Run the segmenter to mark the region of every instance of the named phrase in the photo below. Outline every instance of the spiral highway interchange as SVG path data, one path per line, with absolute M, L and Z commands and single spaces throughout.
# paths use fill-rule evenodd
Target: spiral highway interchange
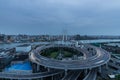
M 60 80 L 72 80 L 74 78 L 76 80 L 82 71 L 85 70 L 89 69 L 89 73 L 87 73 L 85 78 L 82 80 L 95 80 L 97 75 L 96 74 L 98 70 L 95 69 L 105 64 L 107 64 L 107 63 L 110 59 L 110 54 L 106 51 L 100 48 L 85 44 L 84 47 L 91 48 L 93 48 L 95 50 L 95 54 L 91 53 L 93 52 L 86 51 L 88 50 L 80 47 L 78 47 L 69 45 L 59 44 L 51 44 L 49 45 L 45 45 L 38 47 L 30 52 L 29 55 L 29 57 L 30 61 L 38 65 L 41 65 L 51 69 L 55 69 L 54 71 L 50 71 L 52 70 L 45 72 L 34 73 L 28 74 L 12 74 L 1 72 L 0 74 L 0 78 L 4 78 L 17 79 L 35 79 L 44 77 L 53 76 L 58 74 L 62 74 L 65 73 L 64 77 Z M 74 60 L 59 60 L 46 57 L 41 55 L 41 51 L 44 50 L 51 48 L 55 48 L 53 47 L 59 47 L 64 48 L 75 49 L 79 51 L 83 54 L 83 58 L 82 59 Z M 71 75 L 66 71 L 71 70 L 74 72 L 76 70 L 78 70 L 75 76 L 74 74 L 72 78 L 67 78 L 70 77 Z M 67 77 L 65 76 L 69 76 Z

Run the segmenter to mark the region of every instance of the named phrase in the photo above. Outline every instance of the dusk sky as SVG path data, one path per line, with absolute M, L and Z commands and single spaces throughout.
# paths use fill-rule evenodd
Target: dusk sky
M 120 35 L 120 0 L 0 0 L 0 33 L 7 34 L 61 34 L 63 30 L 67 30 L 67 34 L 72 34 L 91 35 Z

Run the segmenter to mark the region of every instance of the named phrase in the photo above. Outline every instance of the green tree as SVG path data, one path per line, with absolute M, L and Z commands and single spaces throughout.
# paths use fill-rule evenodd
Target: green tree
M 80 40 L 81 38 L 82 37 L 78 34 L 76 35 L 75 36 L 75 40 Z
M 120 75 L 116 75 L 115 78 L 115 80 L 120 80 Z

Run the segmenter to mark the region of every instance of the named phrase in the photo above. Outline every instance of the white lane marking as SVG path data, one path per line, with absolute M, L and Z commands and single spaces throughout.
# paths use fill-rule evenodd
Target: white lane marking
M 102 61 L 96 62 L 93 64 L 98 64 L 104 62 L 104 60 L 100 60 Z

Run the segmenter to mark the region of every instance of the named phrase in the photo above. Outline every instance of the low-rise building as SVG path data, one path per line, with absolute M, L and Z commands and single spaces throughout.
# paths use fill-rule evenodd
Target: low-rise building
M 16 52 L 28 52 L 32 49 L 31 45 L 27 44 L 22 44 L 24 45 L 20 45 L 16 47 Z

